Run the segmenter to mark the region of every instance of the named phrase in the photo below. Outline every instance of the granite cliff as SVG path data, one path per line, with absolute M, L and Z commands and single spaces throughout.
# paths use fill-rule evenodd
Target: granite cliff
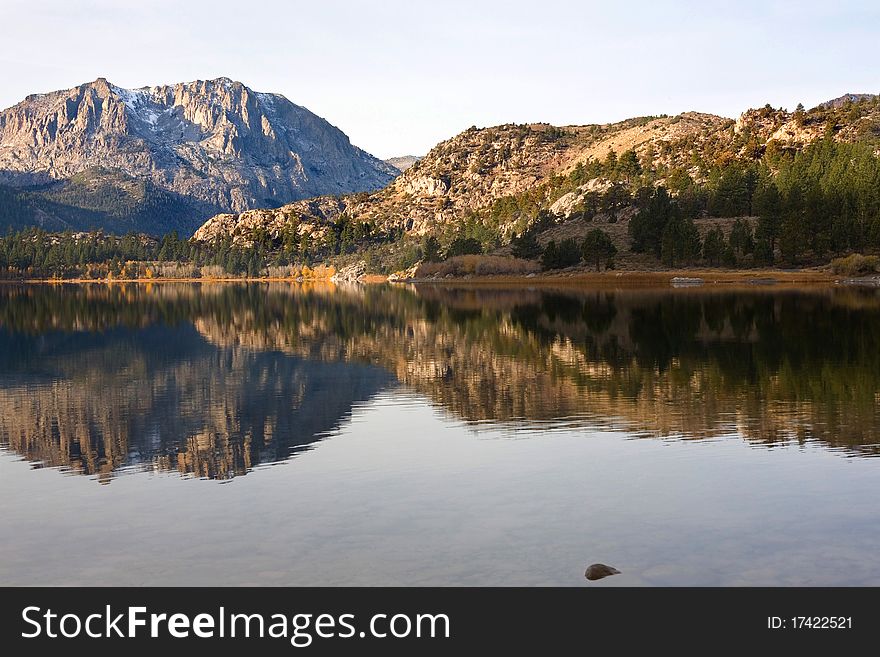
M 92 225 L 119 232 L 133 229 L 157 233 L 173 228 L 189 234 L 206 218 L 218 212 L 241 212 L 252 208 L 274 206 L 314 196 L 377 190 L 390 182 L 399 171 L 351 144 L 346 135 L 323 119 L 279 94 L 256 92 L 241 83 L 226 78 L 125 90 L 102 78 L 68 90 L 32 95 L 0 114 L 0 184 L 25 194 L 34 222 L 50 228 L 87 228 Z

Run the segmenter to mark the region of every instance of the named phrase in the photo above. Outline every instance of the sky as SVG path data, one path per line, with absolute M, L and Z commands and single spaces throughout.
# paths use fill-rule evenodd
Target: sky
M 121 87 L 137 87 L 227 76 L 259 91 L 281 93 L 343 129 L 355 144 L 380 157 L 425 153 L 435 144 L 469 127 L 545 121 L 557 125 L 604 123 L 642 115 L 671 114 L 694 110 L 735 117 L 747 108 L 767 104 L 792 109 L 800 102 L 809 107 L 847 92 L 880 93 L 877 45 L 880 41 L 880 1 L 725 2 L 508 0 L 423 2 L 418 0 L 309 0 L 139 0 L 0 0 L 0 107 L 10 107 L 29 94 L 69 88 L 102 76 Z

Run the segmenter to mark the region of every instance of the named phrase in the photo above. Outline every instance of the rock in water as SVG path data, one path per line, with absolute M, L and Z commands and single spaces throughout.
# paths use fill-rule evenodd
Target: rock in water
M 594 581 L 616 574 L 620 574 L 620 571 L 613 567 L 599 563 L 588 566 L 585 572 L 585 577 L 587 580 Z
M 674 277 L 669 281 L 673 287 L 682 287 L 703 285 L 705 281 L 701 278 L 689 277 Z

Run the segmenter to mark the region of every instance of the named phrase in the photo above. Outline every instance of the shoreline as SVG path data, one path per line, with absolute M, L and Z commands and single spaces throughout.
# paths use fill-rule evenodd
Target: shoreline
M 465 284 L 476 285 L 499 284 L 551 285 L 562 286 L 573 285 L 638 287 L 662 284 L 677 287 L 694 287 L 735 284 L 762 285 L 814 285 L 841 284 L 844 278 L 824 271 L 810 270 L 723 270 L 684 269 L 661 271 L 623 271 L 551 273 L 528 276 L 510 276 L 504 275 L 451 278 L 428 278 L 399 281 L 416 284 Z
M 659 284 L 684 287 L 738 284 L 759 285 L 825 285 L 829 284 L 854 285 L 852 277 L 841 276 L 819 270 L 779 270 L 773 269 L 737 270 L 682 269 L 661 271 L 612 271 L 596 272 L 583 271 L 542 273 L 529 275 L 472 275 L 444 278 L 415 278 L 390 281 L 386 276 L 370 274 L 355 282 L 366 284 L 389 283 L 423 285 L 462 285 L 471 286 L 516 284 L 530 286 L 548 285 L 559 286 L 577 285 L 598 286 L 655 286 Z M 118 284 L 235 283 L 259 283 L 342 284 L 355 281 L 333 281 L 329 278 L 305 279 L 290 277 L 224 277 L 216 278 L 191 277 L 187 278 L 142 278 L 126 279 L 114 278 L 92 279 L 0 279 L 0 284 L 44 284 L 48 285 L 87 284 L 114 285 Z

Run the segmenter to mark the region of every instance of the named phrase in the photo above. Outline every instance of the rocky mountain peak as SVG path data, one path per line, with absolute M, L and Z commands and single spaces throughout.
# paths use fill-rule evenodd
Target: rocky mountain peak
M 877 94 L 859 93 L 846 93 L 839 97 L 821 103 L 818 107 L 821 108 L 839 108 L 849 103 L 857 103 L 865 101 L 873 101 L 880 98 Z
M 346 135 L 320 117 L 279 94 L 256 92 L 242 83 L 223 77 L 217 79 L 130 89 L 120 87 L 103 78 L 65 90 L 28 96 L 24 101 L 0 113 L 0 184 L 19 186 L 62 181 L 97 167 L 122 172 L 177 196 L 192 207 L 193 223 L 184 230 L 190 232 L 206 217 L 218 211 L 240 212 L 257 207 L 276 206 L 312 196 L 370 191 L 383 187 L 399 173 L 395 168 L 352 145 Z

